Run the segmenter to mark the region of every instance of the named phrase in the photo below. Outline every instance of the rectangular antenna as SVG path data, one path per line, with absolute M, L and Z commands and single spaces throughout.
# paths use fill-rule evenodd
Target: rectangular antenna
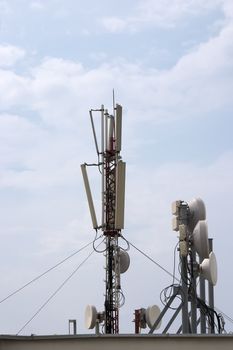
M 113 151 L 113 147 L 114 131 L 114 117 L 110 116 L 109 116 L 107 120 L 108 120 L 107 138 L 107 150 L 109 151 Z
M 115 216 L 115 229 L 119 230 L 124 228 L 124 218 L 125 198 L 125 181 L 126 163 L 122 161 L 119 161 L 117 165 L 116 172 L 116 195 Z
M 122 106 L 118 104 L 116 106 L 116 151 L 119 152 L 121 151 L 121 147 L 122 129 Z
M 93 119 L 92 110 L 89 111 L 91 122 L 92 128 L 94 140 L 96 149 L 97 155 L 99 155 L 99 151 L 97 139 L 95 129 L 94 123 Z
M 84 184 L 86 192 L 89 208 L 91 216 L 93 227 L 95 229 L 99 228 L 98 227 L 95 210 L 94 207 L 91 191 L 90 187 L 87 173 L 86 169 L 86 165 L 84 164 L 82 164 L 81 167 L 82 174 L 83 176 Z

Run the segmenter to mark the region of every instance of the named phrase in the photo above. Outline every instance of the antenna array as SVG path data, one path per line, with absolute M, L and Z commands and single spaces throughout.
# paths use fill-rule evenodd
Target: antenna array
M 84 163 L 81 166 L 93 227 L 96 231 L 101 229 L 105 238 L 106 277 L 105 282 L 105 302 L 104 304 L 105 310 L 101 318 L 104 323 L 106 334 L 115 334 L 119 333 L 119 309 L 122 305 L 124 301 L 124 296 L 121 287 L 120 274 L 126 271 L 129 266 L 129 257 L 127 252 L 123 251 L 119 248 L 118 241 L 121 236 L 121 231 L 124 227 L 125 178 L 126 163 L 122 161 L 120 153 L 121 152 L 122 128 L 122 106 L 114 103 L 112 116 L 103 106 L 98 110 L 90 110 L 90 117 L 95 145 L 98 158 L 98 164 L 95 164 L 101 169 L 102 185 L 102 214 L 101 225 L 98 226 L 92 197 L 86 169 L 88 164 Z M 99 146 L 95 129 L 93 114 L 95 112 L 100 113 L 101 119 L 101 142 Z M 95 323 L 87 321 L 87 324 L 94 325 Z M 95 320 L 101 319 L 96 316 L 93 316 Z

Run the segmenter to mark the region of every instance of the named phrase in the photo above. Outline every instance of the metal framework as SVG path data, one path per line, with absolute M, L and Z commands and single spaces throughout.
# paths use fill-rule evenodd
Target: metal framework
M 104 180 L 104 189 L 103 206 L 105 222 L 104 220 L 103 230 L 105 235 L 106 251 L 106 282 L 105 305 L 105 332 L 108 334 L 115 334 L 119 333 L 119 300 L 120 278 L 118 251 L 118 243 L 119 231 L 115 229 L 115 215 L 116 193 L 116 175 L 117 155 L 114 146 L 115 141 L 113 137 L 108 141 L 110 142 L 109 149 L 105 149 L 103 156 L 103 169 L 104 171 L 102 175 Z M 105 117 L 108 119 L 113 118 L 106 113 Z
M 106 285 L 105 292 L 104 314 L 105 330 L 105 334 L 115 334 L 119 333 L 119 307 L 123 304 L 124 298 L 121 288 L 120 277 L 120 249 L 118 245 L 118 240 L 121 235 L 121 230 L 124 226 L 124 207 L 125 177 L 125 164 L 121 159 L 120 153 L 121 149 L 121 131 L 122 109 L 120 105 L 116 105 L 113 100 L 113 115 L 110 115 L 103 105 L 97 110 L 90 110 L 90 116 L 96 151 L 98 156 L 98 164 L 89 164 L 98 166 L 101 173 L 102 181 L 102 223 L 99 227 L 97 222 L 87 174 L 85 168 L 88 164 L 81 165 L 82 169 L 87 196 L 94 230 L 102 229 L 106 246 L 105 253 L 106 263 L 105 268 L 106 272 L 105 281 Z M 93 117 L 93 112 L 99 112 L 101 115 L 101 143 L 99 148 Z
M 182 320 L 181 325 L 177 330 L 177 334 L 181 333 L 186 334 L 190 333 L 195 334 L 199 333 L 203 334 L 207 333 L 215 333 L 215 324 L 214 317 L 216 316 L 214 310 L 214 288 L 212 283 L 208 281 L 208 306 L 206 303 L 206 282 L 203 276 L 198 274 L 198 266 L 200 266 L 197 261 L 197 252 L 193 243 L 193 227 L 190 227 L 191 212 L 188 203 L 181 201 L 177 201 L 175 212 L 172 214 L 176 215 L 176 220 L 173 225 L 173 230 L 179 231 L 179 248 L 181 281 L 179 285 L 173 287 L 173 292 L 167 303 L 154 324 L 148 333 L 153 333 L 165 314 L 168 310 L 177 296 L 179 295 L 181 302 L 166 326 L 165 327 L 162 333 L 166 333 L 180 312 Z M 209 255 L 213 249 L 212 239 L 208 239 Z M 198 278 L 200 283 L 200 297 L 197 296 L 197 282 Z M 218 332 L 220 333 L 224 330 L 219 323 L 218 326 Z M 200 256 L 199 263 L 203 260 Z

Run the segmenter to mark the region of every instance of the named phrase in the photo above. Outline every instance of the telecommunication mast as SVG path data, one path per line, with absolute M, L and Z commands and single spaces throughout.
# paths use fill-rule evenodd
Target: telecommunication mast
M 90 110 L 90 117 L 92 129 L 98 160 L 98 164 L 82 164 L 81 166 L 93 227 L 96 231 L 101 229 L 103 234 L 106 248 L 105 253 L 106 264 L 105 265 L 106 272 L 105 285 L 105 296 L 104 311 L 102 314 L 98 314 L 94 306 L 88 306 L 86 313 L 86 323 L 89 328 L 94 328 L 97 322 L 104 322 L 105 334 L 115 334 L 119 333 L 119 309 L 124 302 L 124 296 L 121 287 L 121 280 L 120 275 L 128 269 L 129 265 L 129 256 L 127 252 L 119 247 L 118 240 L 122 237 L 121 231 L 124 227 L 125 178 L 126 163 L 122 161 L 121 155 L 122 125 L 122 106 L 118 104 L 113 103 L 113 115 L 109 114 L 107 109 L 102 105 L 100 109 Z M 102 213 L 101 226 L 98 225 L 86 168 L 93 165 L 97 166 L 101 172 L 102 184 Z M 93 115 L 96 111 L 100 115 L 101 123 L 101 142 L 99 146 L 95 129 Z

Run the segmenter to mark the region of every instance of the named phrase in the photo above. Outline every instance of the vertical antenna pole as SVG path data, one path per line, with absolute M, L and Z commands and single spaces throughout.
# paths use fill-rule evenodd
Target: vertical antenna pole
M 187 268 L 187 257 L 181 257 L 181 268 L 182 288 L 182 333 L 185 334 L 189 333 L 189 322 L 188 303 L 188 287 Z
M 104 208 L 105 210 L 104 203 L 104 198 L 105 194 L 104 181 L 105 172 L 104 165 L 104 105 L 102 105 L 101 108 L 101 164 L 101 173 L 102 191 L 102 229 L 104 226 L 105 221 L 105 217 Z
M 205 334 L 206 332 L 206 317 L 201 305 L 199 305 L 200 309 L 200 320 L 201 330 L 201 334 Z M 205 302 L 205 297 L 206 299 L 205 292 L 205 281 L 204 277 L 200 275 L 200 299 Z M 201 261 L 200 262 L 201 264 Z
M 208 286 L 209 300 L 209 305 L 211 309 L 214 309 L 214 287 L 212 283 L 208 282 Z M 211 318 L 210 333 L 215 333 L 214 320 L 214 312 L 212 311 L 210 311 Z M 209 243 L 209 253 L 213 251 L 213 239 L 211 238 L 208 239 Z
M 191 280 L 192 289 L 190 293 L 191 293 L 191 323 L 192 333 L 196 334 L 197 332 L 197 307 L 196 288 L 196 272 L 194 271 L 194 267 L 196 263 L 196 252 L 194 248 L 192 246 L 191 255 L 191 269 L 192 273 Z
M 105 332 L 108 334 L 119 334 L 119 313 L 121 289 L 120 278 L 120 264 L 118 240 L 121 228 L 116 227 L 116 211 L 117 171 L 119 162 L 118 158 L 118 154 L 120 150 L 118 151 L 115 146 L 116 140 L 115 128 L 116 118 L 113 116 L 108 114 L 107 109 L 104 113 L 105 122 L 104 159 L 104 187 L 105 191 L 103 207 L 104 206 L 105 219 L 103 231 L 104 231 L 106 246 L 106 283 L 105 306 Z

